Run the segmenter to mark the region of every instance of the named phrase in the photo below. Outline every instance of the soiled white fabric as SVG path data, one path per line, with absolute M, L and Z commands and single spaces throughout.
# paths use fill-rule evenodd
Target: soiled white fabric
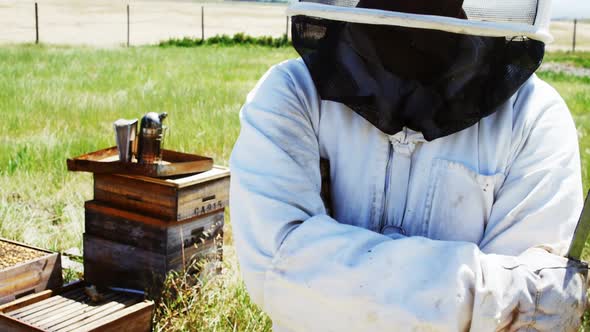
M 342 104 L 320 100 L 304 63 L 299 59 L 279 64 L 267 72 L 249 96 L 241 112 L 241 131 L 230 160 L 232 171 L 230 205 L 234 239 L 243 276 L 252 299 L 272 317 L 275 331 L 489 331 L 506 330 L 575 331 L 585 304 L 584 278 L 573 268 L 566 269 L 565 253 L 582 206 L 580 164 L 576 130 L 565 103 L 552 88 L 534 76 L 500 110 L 464 131 L 429 142 L 410 129 L 388 137 Z M 333 216 L 328 216 L 320 195 L 320 158 L 329 159 Z

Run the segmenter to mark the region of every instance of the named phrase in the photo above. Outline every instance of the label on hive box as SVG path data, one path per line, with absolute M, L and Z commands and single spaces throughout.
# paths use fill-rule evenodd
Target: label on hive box
M 229 177 L 214 180 L 201 185 L 187 188 L 185 188 L 179 192 L 178 197 L 177 220 L 183 220 L 188 218 L 200 216 L 223 208 L 229 203 Z
M 206 214 L 211 212 L 217 210 L 224 208 L 226 205 L 224 201 L 219 200 L 212 203 L 209 203 L 200 207 L 194 208 L 192 216 L 198 216 Z M 179 215 L 177 216 L 179 220 L 185 218 L 185 216 L 181 214 L 177 214 Z

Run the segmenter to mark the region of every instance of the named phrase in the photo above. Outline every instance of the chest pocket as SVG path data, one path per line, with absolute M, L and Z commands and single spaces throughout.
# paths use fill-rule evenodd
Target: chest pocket
M 424 232 L 430 239 L 456 241 L 466 241 L 479 244 L 483 236 L 494 201 L 494 194 L 504 180 L 504 175 L 500 173 L 493 175 L 482 175 L 468 168 L 461 163 L 440 159 L 434 161 L 430 177 L 430 182 L 426 197 L 424 213 L 425 228 Z

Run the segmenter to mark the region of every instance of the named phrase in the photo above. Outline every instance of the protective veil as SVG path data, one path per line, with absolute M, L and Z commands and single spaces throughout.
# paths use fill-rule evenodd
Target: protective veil
M 538 15 L 544 12 L 538 8 L 537 1 L 521 1 L 508 6 L 508 10 L 494 13 L 494 8 L 477 7 L 478 3 L 464 4 L 462 0 L 426 1 L 363 0 L 359 1 L 327 0 L 307 0 L 291 7 L 294 46 L 305 62 L 310 72 L 321 98 L 345 104 L 386 134 L 393 135 L 406 127 L 422 133 L 428 141 L 455 133 L 471 126 L 492 113 L 521 87 L 540 66 L 544 53 L 544 42 L 550 38 L 540 23 L 535 25 Z M 494 20 L 503 22 L 487 23 L 482 20 Z

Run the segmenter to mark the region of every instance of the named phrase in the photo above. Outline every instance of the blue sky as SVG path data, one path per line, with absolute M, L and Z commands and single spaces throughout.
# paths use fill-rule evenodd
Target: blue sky
M 590 18 L 590 0 L 552 0 L 552 18 Z

